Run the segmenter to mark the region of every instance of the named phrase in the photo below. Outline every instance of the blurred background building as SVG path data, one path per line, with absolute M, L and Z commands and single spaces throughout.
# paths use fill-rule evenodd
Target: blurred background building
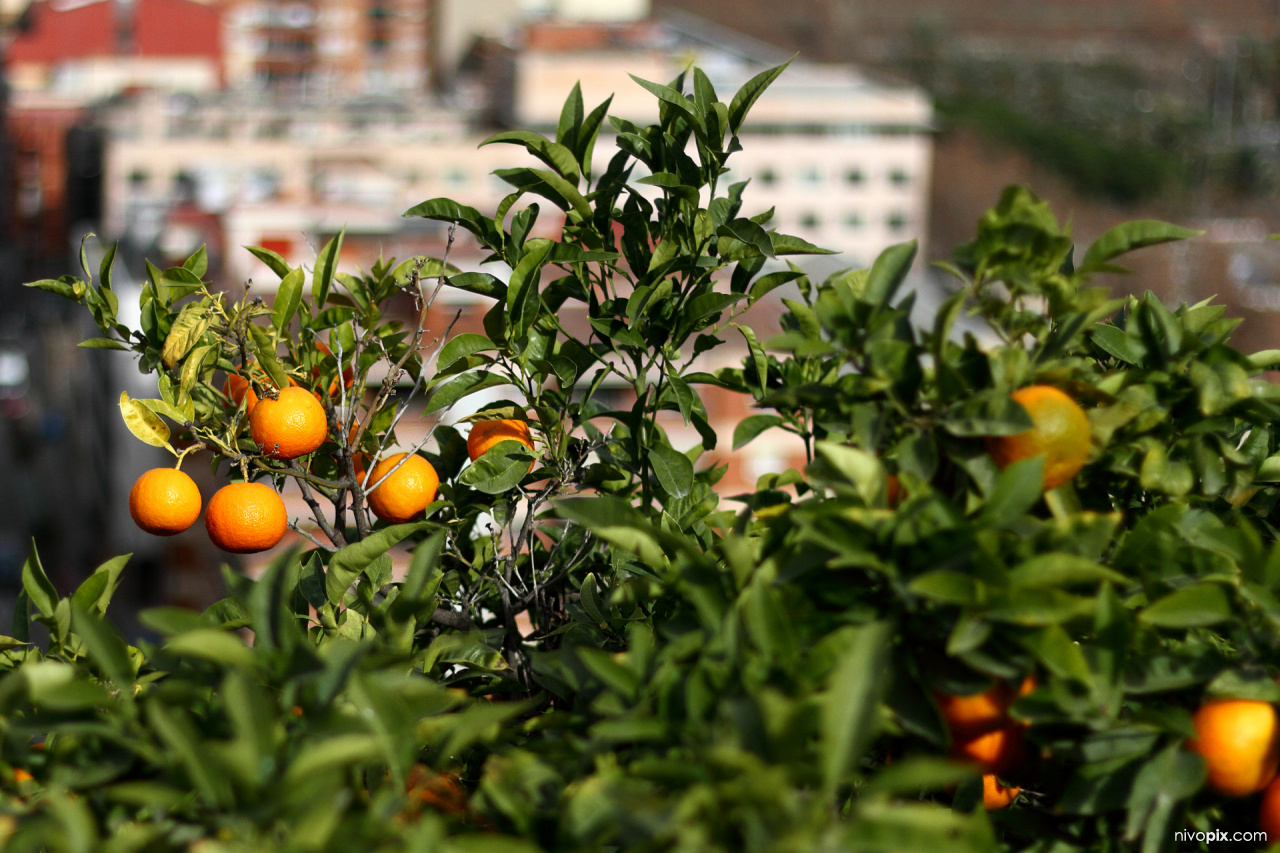
M 1148 215 L 1208 227 L 1207 235 L 1188 246 L 1139 255 L 1134 277 L 1109 282 L 1122 289 L 1154 289 L 1170 302 L 1217 295 L 1247 320 L 1238 339 L 1245 349 L 1273 346 L 1280 303 L 1277 207 L 1280 88 L 1280 10 L 1269 0 L 1200 5 L 1186 0 L 1058 0 L 1018 5 L 985 0 L 797 0 L 793 2 L 673 0 L 197 0 L 0 0 L 5 86 L 0 96 L 0 476 L 23 487 L 0 491 L 0 586 L 13 586 L 33 533 L 54 579 L 66 587 L 111 553 L 137 551 L 135 599 L 204 605 L 217 593 L 216 562 L 199 529 L 165 542 L 136 532 L 123 509 L 128 486 L 141 470 L 165 461 L 124 432 L 114 407 L 119 391 L 154 396 L 126 356 L 72 347 L 89 333 L 72 307 L 18 284 L 71 271 L 84 232 L 121 242 L 121 293 L 139 279 L 144 256 L 164 266 L 207 244 L 212 278 L 221 287 L 269 291 L 272 275 L 239 247 L 254 243 L 308 266 L 324 242 L 345 226 L 343 266 L 444 251 L 444 227 L 400 215 L 423 199 L 444 195 L 482 210 L 492 210 L 509 189 L 492 171 L 526 161 L 517 146 L 478 144 L 498 129 L 554 130 L 565 95 L 580 80 L 588 108 L 613 94 L 611 113 L 642 122 L 656 117 L 655 101 L 626 75 L 665 82 L 696 61 L 725 100 L 754 73 L 800 54 L 752 112 L 730 180 L 749 180 L 748 208 L 777 210 L 774 226 L 842 253 L 807 263 L 814 275 L 867 264 L 888 244 L 917 238 L 924 259 L 945 257 L 1008 182 L 1030 182 L 1087 243 L 1115 222 Z M 802 463 L 801 447 L 767 433 L 739 454 L 715 451 L 732 462 L 726 494 L 748 490 L 759 475 Z M 707 394 L 707 408 L 725 443 L 745 409 L 733 395 Z M 922 260 L 912 281 L 926 316 L 944 289 Z M 432 323 L 461 308 L 465 327 L 478 326 L 483 305 L 449 292 Z M 779 304 L 772 300 L 748 320 L 765 337 L 775 330 Z M 478 269 L 480 253 L 461 238 L 450 261 Z M 539 227 L 556 230 L 546 210 Z

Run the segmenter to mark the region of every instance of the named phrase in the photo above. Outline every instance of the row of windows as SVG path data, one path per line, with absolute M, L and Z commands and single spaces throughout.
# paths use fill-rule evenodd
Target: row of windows
M 889 231 L 896 233 L 903 231 L 910 225 L 911 219 L 906 213 L 899 211 L 890 211 L 880 220 Z M 858 212 L 847 212 L 838 218 L 838 223 L 848 231 L 857 231 L 871 223 Z M 818 229 L 828 223 L 816 212 L 809 211 L 802 214 L 796 219 L 800 226 L 809 229 Z
M 823 170 L 816 166 L 807 166 L 794 173 L 792 177 L 800 183 L 815 186 L 825 183 L 828 179 Z M 850 186 L 860 186 L 869 182 L 869 177 L 861 167 L 849 166 L 839 173 L 839 179 Z M 897 187 L 907 187 L 912 181 L 912 176 L 905 168 L 894 168 L 887 171 L 883 176 L 890 185 Z M 757 171 L 754 177 L 764 186 L 775 186 L 785 179 L 775 168 L 767 166 Z

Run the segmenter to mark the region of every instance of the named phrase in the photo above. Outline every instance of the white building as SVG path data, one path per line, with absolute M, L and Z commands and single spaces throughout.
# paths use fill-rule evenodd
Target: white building
M 330 99 L 289 103 L 230 90 L 216 97 L 152 96 L 123 105 L 110 113 L 111 135 L 104 169 L 105 229 L 115 235 L 148 224 L 171 199 L 180 180 L 194 186 L 196 205 L 221 216 L 227 245 L 266 244 L 297 263 L 312 257 L 307 243 L 346 224 L 349 233 L 387 236 L 423 226 L 401 218 L 402 211 L 425 199 L 444 195 L 483 211 L 492 210 L 510 188 L 491 174 L 494 169 L 535 162 L 514 145 L 478 146 L 491 132 L 474 130 L 477 106 L 445 108 L 428 100 Z M 773 227 L 843 253 L 835 260 L 842 266 L 865 266 L 887 245 L 927 234 L 932 112 L 921 90 L 875 81 L 850 66 L 813 65 L 798 58 L 757 102 L 741 135 L 743 150 L 731 157 L 729 181 L 751 179 L 745 196 L 749 212 L 776 208 Z M 499 48 L 496 64 L 508 77 L 495 85 L 492 68 L 483 74 L 491 85 L 488 110 L 512 126 L 553 133 L 563 101 L 575 82 L 580 82 L 588 109 L 613 94 L 611 113 L 640 122 L 656 120 L 656 100 L 627 74 L 666 83 L 692 62 L 705 70 L 724 102 L 757 72 L 787 59 L 771 48 L 687 17 L 656 22 L 538 22 Z M 255 262 L 244 252 L 227 255 L 230 280 L 248 277 Z M 595 149 L 601 168 L 614 147 L 604 139 Z

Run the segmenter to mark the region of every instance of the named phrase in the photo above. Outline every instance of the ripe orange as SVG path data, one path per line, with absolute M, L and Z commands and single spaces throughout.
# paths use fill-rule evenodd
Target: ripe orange
M 251 416 L 259 398 L 249 379 L 237 373 L 228 373 L 223 388 L 223 392 L 230 400 L 233 406 L 239 406 L 241 402 L 247 398 L 246 414 Z M 248 370 L 252 375 L 253 379 L 260 384 L 266 385 L 274 389 L 276 385 L 255 361 L 248 364 Z M 290 377 L 290 385 L 297 385 L 296 381 Z
M 983 774 L 983 805 L 986 810 L 996 810 L 1008 806 L 1016 797 L 1020 791 L 1020 787 L 1014 786 L 1007 787 L 1001 784 L 995 774 Z
M 986 443 L 989 454 L 999 467 L 1004 468 L 1018 461 L 1039 456 L 1044 456 L 1044 486 L 1046 490 L 1056 488 L 1071 479 L 1083 468 L 1089 457 L 1091 434 L 1089 422 L 1082 408 L 1069 396 L 1053 386 L 1036 385 L 1018 389 L 1011 398 L 1024 408 L 1033 422 L 1032 429 L 1013 435 L 988 437 Z
M 435 499 L 439 484 L 439 478 L 433 466 L 424 458 L 415 454 L 410 457 L 383 482 L 367 494 L 368 506 L 378 518 L 389 523 L 405 523 L 420 513 Z M 368 481 L 371 488 L 409 454 L 400 453 L 380 460 L 373 468 Z
M 1275 709 L 1270 703 L 1256 700 L 1211 700 L 1204 703 L 1192 718 L 1198 737 L 1188 742 L 1189 748 L 1203 756 L 1208 766 L 1208 785 L 1226 796 L 1243 797 L 1261 790 L 1275 777 L 1280 759 L 1280 727 Z
M 312 453 L 322 445 L 329 433 L 324 408 L 308 391 L 298 387 L 290 387 L 280 391 L 277 399 L 266 398 L 259 401 L 250 418 L 250 435 L 268 457 L 279 459 L 292 459 Z
M 517 441 L 531 451 L 535 450 L 528 423 L 523 420 L 509 419 L 476 422 L 472 427 L 467 442 L 467 449 L 470 458 L 473 462 L 502 441 Z M 536 460 L 530 463 L 530 472 L 535 467 Z
M 975 763 L 987 774 L 1003 775 L 1015 769 L 1022 763 L 1024 756 L 1024 737 L 1022 727 L 1014 725 L 990 731 L 968 739 L 955 739 L 952 749 L 952 758 L 963 761 Z
M 32 781 L 33 777 L 31 773 L 23 768 L 14 768 L 13 775 L 14 782 L 20 784 L 24 782 Z
M 145 472 L 135 482 L 129 494 L 129 510 L 134 521 L 143 531 L 161 536 L 172 536 L 189 528 L 200 515 L 202 500 L 197 484 L 185 473 L 172 468 L 156 468 Z
M 1267 833 L 1267 839 L 1273 843 L 1280 838 L 1280 777 L 1268 785 L 1262 796 L 1261 801 L 1259 822 L 1261 829 Z
M 1033 675 L 1028 675 L 1016 693 L 1007 682 L 999 682 L 983 692 L 970 695 L 953 695 L 941 693 L 933 694 L 943 717 L 954 737 L 967 738 L 1007 726 L 1011 723 L 1008 713 L 1009 708 L 1016 698 L 1027 695 L 1034 689 L 1036 683 Z
M 887 506 L 891 509 L 897 508 L 905 496 L 905 491 L 902 486 L 899 477 L 894 474 L 888 474 L 886 478 L 886 500 Z
M 406 780 L 406 793 L 412 801 L 447 814 L 465 814 L 468 810 L 467 794 L 460 784 L 459 777 L 451 773 L 439 773 L 421 764 L 415 764 L 411 769 Z
M 205 516 L 206 528 L 212 542 L 222 550 L 233 553 L 255 553 L 273 548 L 283 537 L 289 523 L 285 506 L 277 491 L 263 483 L 234 483 L 221 487 L 210 500 Z

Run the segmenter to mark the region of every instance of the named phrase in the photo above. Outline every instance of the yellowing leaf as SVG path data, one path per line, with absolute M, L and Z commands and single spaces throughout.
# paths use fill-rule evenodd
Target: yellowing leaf
M 200 302 L 186 305 L 173 324 L 165 340 L 162 351 L 162 362 L 166 368 L 173 368 L 177 362 L 183 358 L 199 340 L 213 320 L 206 303 Z
M 124 422 L 131 432 L 141 441 L 152 446 L 168 448 L 173 453 L 173 449 L 169 442 L 170 434 L 169 428 L 159 416 L 141 402 L 130 398 L 127 392 L 122 392 L 119 401 L 120 408 Z

